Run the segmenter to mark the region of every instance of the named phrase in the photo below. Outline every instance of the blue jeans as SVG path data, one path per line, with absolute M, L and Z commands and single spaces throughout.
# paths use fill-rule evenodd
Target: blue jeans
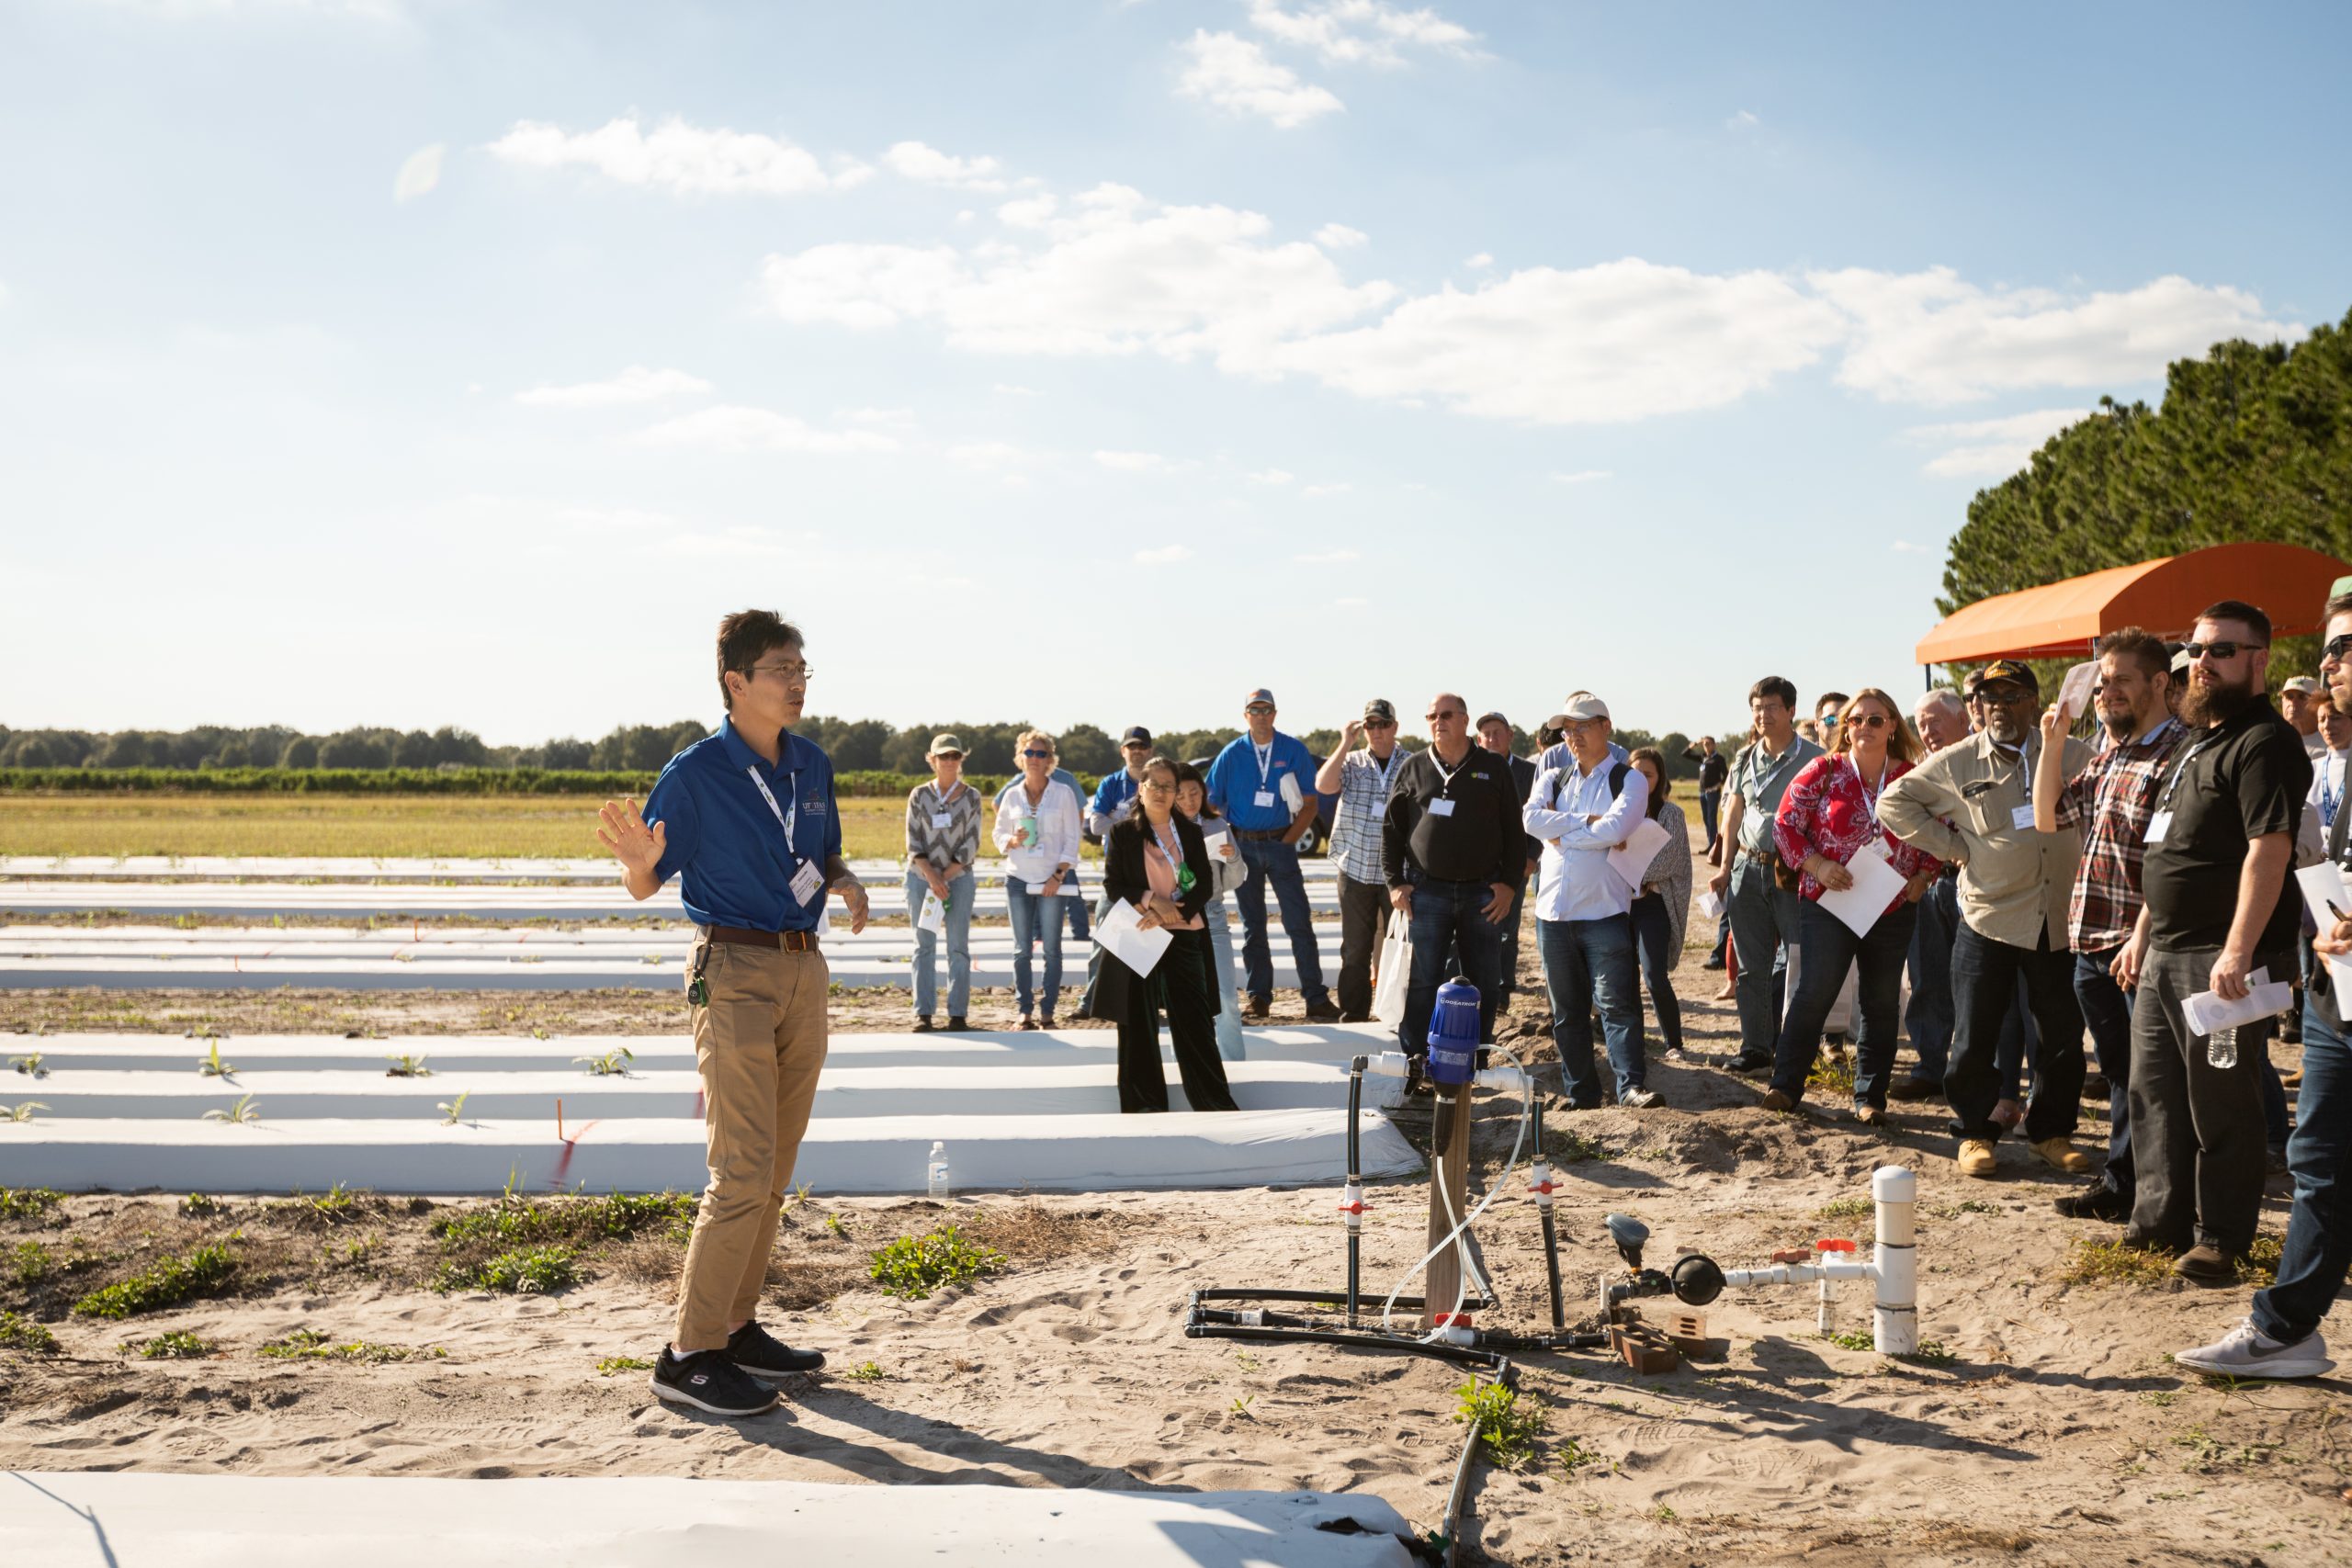
M 1578 921 L 1538 920 L 1538 943 L 1566 1089 L 1577 1109 L 1591 1109 L 1601 1104 L 1601 1087 L 1594 1068 L 1590 1018 L 1596 1007 L 1602 1019 L 1605 1042 L 1619 1096 L 1643 1084 L 1645 1076 L 1643 1022 L 1637 988 L 1634 944 L 1629 916 Z
M 1726 913 L 1738 964 L 1736 997 L 1740 1026 L 1740 1061 L 1748 1063 L 1768 1062 L 1774 1056 L 1784 998 L 1787 949 L 1798 944 L 1803 901 L 1796 892 L 1779 890 L 1766 863 L 1743 853 L 1734 866 L 1727 888 Z
M 1239 1011 L 1229 918 L 1224 897 L 1211 897 L 1204 910 L 1215 969 L 1219 1010 L 1215 1021 L 1215 1036 L 1220 1056 L 1228 1061 L 1246 1060 L 1247 1054 Z
M 1662 895 L 1653 892 L 1635 898 L 1631 908 L 1631 920 L 1638 949 L 1640 966 L 1666 1050 L 1681 1050 L 1683 1041 L 1679 999 L 1672 987 L 1671 974 L 1679 953 L 1670 950 L 1672 939 L 1671 921 Z
M 1878 919 L 1866 935 L 1857 937 L 1845 921 L 1812 902 L 1802 909 L 1799 975 L 1777 1043 L 1770 1087 L 1795 1101 L 1800 1100 L 1819 1050 L 1824 1026 L 1851 967 L 1857 969 L 1854 1103 L 1884 1109 L 1894 1059 L 1904 965 L 1911 947 L 1917 906 L 1904 903 Z
M 1721 797 L 1721 790 L 1700 791 L 1699 799 L 1706 846 L 1712 847 L 1718 840 L 1718 818 Z
M 2282 1080 L 2278 1069 L 2266 1052 L 2257 1064 L 2258 1083 L 2266 1125 L 2266 1141 L 2270 1150 L 2281 1150 L 2290 1143 L 2290 1124 Z
M 1008 876 L 1006 885 L 1014 944 L 1014 977 L 1019 1013 L 1025 1018 L 1031 1014 L 1035 998 L 1033 981 L 1032 944 L 1041 940 L 1046 955 L 1042 1016 L 1051 1020 L 1057 1006 L 1062 974 L 1063 904 L 1082 902 L 1079 898 L 1030 894 L 1026 884 L 1016 876 Z
M 948 884 L 949 897 L 945 926 L 949 981 L 947 1014 L 959 1018 L 967 1013 L 971 966 L 969 931 L 977 888 L 976 874 L 969 869 Z M 919 926 L 914 929 L 913 981 L 914 1012 L 927 1020 L 935 1013 L 937 999 L 936 952 L 939 938 Z M 905 878 L 910 919 L 920 914 L 930 886 L 911 870 Z
M 2025 949 L 1980 935 L 1963 921 L 1954 943 L 1951 968 L 1958 1032 L 1944 1089 L 1954 1117 L 1952 1129 L 1961 1139 L 1997 1140 L 2002 1129 L 1990 1116 L 2006 1086 L 1999 1058 L 2004 1021 L 2016 1008 L 2018 984 L 2022 977 L 2039 1032 L 2034 1059 L 2036 1088 L 2028 1106 L 2024 1124 L 2026 1138 L 2033 1143 L 2071 1134 L 2079 1122 L 2079 1098 L 2085 1074 L 2082 1014 L 2073 988 L 2074 958 L 2063 946 L 2052 951 L 2045 930 L 2034 949 Z
M 2096 1051 L 2099 1070 L 2108 1078 L 2110 1134 L 2101 1185 L 2130 1201 L 2136 1190 L 2128 1109 L 2132 1050 L 2132 1000 L 2112 979 L 2109 968 L 2120 949 L 2076 953 L 2073 986 L 2083 1018 Z
M 2352 1161 L 2352 1041 L 2325 1020 L 2316 1000 L 2307 995 L 2301 1019 L 2301 1080 L 2297 1123 L 2288 1146 L 2288 1160 L 2294 1185 L 2292 1205 L 2276 1283 L 2254 1295 L 2252 1315 L 2256 1328 L 2276 1340 L 2298 1342 L 2318 1327 L 2345 1282 L 2352 1259 L 2352 1207 L 2347 1207 L 2345 1179 Z
M 1422 881 L 1412 885 L 1409 923 L 1412 959 L 1404 1015 L 1397 1031 L 1401 1049 L 1409 1056 L 1424 1054 L 1437 991 L 1445 977 L 1447 959 L 1451 954 L 1462 977 L 1476 989 L 1480 999 L 1481 1039 L 1486 1038 L 1501 991 L 1502 926 L 1487 919 L 1482 908 L 1493 897 L 1492 886 L 1484 882 Z
M 1939 876 L 1918 903 L 1910 956 L 1911 996 L 1904 1023 L 1917 1057 L 1913 1077 L 1919 1082 L 1939 1087 L 1945 1076 L 1955 1023 L 1951 978 L 1951 950 L 1959 926 L 1956 877 Z
M 1329 996 L 1322 977 L 1311 912 L 1295 847 L 1275 839 L 1239 838 L 1238 845 L 1250 875 L 1233 890 L 1243 930 L 1243 953 L 1246 990 L 1253 999 L 1268 1001 L 1274 988 L 1264 898 L 1269 883 L 1272 885 L 1283 930 L 1289 938 L 1304 1004 L 1311 1009 L 1329 1004 Z
M 1089 901 L 1082 897 L 1071 897 L 1067 900 L 1066 918 L 1069 938 L 1080 942 L 1088 942 L 1091 939 Z M 1078 874 L 1074 870 L 1065 886 L 1075 886 L 1078 881 Z

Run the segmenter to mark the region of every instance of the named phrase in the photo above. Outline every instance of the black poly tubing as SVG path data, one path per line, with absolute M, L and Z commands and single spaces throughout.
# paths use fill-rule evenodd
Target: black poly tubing
M 1565 1328 L 1565 1318 L 1562 1280 L 1557 1248 L 1555 1222 L 1550 1206 L 1542 1209 L 1541 1221 L 1549 1283 L 1551 1314 L 1554 1330 L 1557 1332 Z
M 1349 1095 L 1347 1132 L 1347 1190 L 1361 1192 L 1358 1128 L 1363 1078 L 1368 1064 L 1367 1056 L 1358 1055 L 1351 1059 Z M 1358 1325 L 1361 1241 L 1361 1213 L 1351 1216 L 1347 1230 L 1347 1321 L 1351 1329 Z
M 1344 1304 L 1344 1292 L 1334 1291 L 1309 1291 L 1266 1288 L 1239 1289 L 1209 1287 L 1196 1290 L 1189 1293 L 1189 1303 L 1193 1305 L 1213 1301 L 1272 1301 L 1328 1303 L 1336 1306 Z M 1473 1312 L 1487 1310 L 1498 1304 L 1473 1293 L 1464 1301 L 1464 1310 Z M 1420 1296 L 1398 1296 L 1396 1304 L 1399 1307 L 1424 1308 L 1429 1304 Z
M 1441 1524 L 1441 1532 L 1445 1542 L 1445 1564 L 1450 1568 L 1458 1561 L 1460 1528 L 1480 1431 L 1478 1423 L 1472 1421 L 1459 1460 L 1446 1510 Z M 1506 1386 L 1512 1384 L 1514 1370 L 1508 1359 L 1498 1358 L 1494 1370 L 1494 1382 Z
M 1466 1365 L 1491 1368 L 1504 1363 L 1505 1358 L 1495 1352 L 1442 1343 L 1427 1343 L 1399 1336 L 1386 1336 L 1368 1331 L 1250 1328 L 1218 1325 L 1187 1323 L 1185 1333 L 1188 1337 L 1214 1337 L 1272 1343 L 1309 1343 L 1428 1355 Z

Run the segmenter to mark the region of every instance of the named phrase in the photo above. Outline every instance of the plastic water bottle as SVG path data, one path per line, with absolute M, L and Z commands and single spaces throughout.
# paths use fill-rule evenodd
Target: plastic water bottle
M 946 1201 L 950 1196 L 948 1159 L 944 1141 L 935 1141 L 930 1151 L 927 1168 L 927 1189 L 929 1198 L 937 1201 Z
M 2210 1036 L 2207 1054 L 2209 1065 L 2217 1069 L 2231 1069 L 2236 1066 L 2238 1060 L 2237 1028 L 2232 1027 L 2217 1031 Z

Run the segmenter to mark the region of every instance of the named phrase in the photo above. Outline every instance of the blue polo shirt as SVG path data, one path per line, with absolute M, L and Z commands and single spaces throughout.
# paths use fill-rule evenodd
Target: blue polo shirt
M 808 931 L 820 925 L 825 894 L 821 888 L 805 907 L 793 899 L 789 885 L 800 862 L 814 860 L 820 873 L 828 857 L 841 854 L 842 840 L 830 760 L 819 746 L 786 731 L 778 764 L 773 769 L 743 741 L 729 719 L 723 719 L 718 732 L 686 748 L 665 765 L 642 807 L 646 822 L 665 824 L 665 849 L 655 873 L 661 883 L 678 874 L 685 911 L 695 922 L 774 931 Z M 753 780 L 753 773 L 765 782 L 778 807 L 794 824 L 788 849 L 784 827 Z
M 1205 781 L 1209 805 L 1239 829 L 1252 832 L 1288 829 L 1295 812 L 1283 802 L 1280 781 L 1286 775 L 1295 775 L 1301 805 L 1315 795 L 1314 778 L 1319 765 L 1302 741 L 1280 731 L 1274 733 L 1262 779 L 1256 748 L 1246 731 L 1224 748 L 1210 767 Z M 1273 806 L 1261 807 L 1254 803 L 1261 788 L 1273 795 Z
M 1115 816 L 1136 795 L 1139 782 L 1123 766 L 1102 778 L 1089 808 L 1091 814 L 1110 818 Z

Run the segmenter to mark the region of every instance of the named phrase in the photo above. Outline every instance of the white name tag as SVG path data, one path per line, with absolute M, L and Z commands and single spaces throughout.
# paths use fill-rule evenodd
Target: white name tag
M 790 882 L 790 891 L 797 903 L 807 906 L 819 892 L 822 885 L 822 873 L 814 862 L 804 862 Z
M 932 813 L 931 824 L 933 829 L 944 830 L 951 828 L 953 820 L 953 813 L 944 811 Z
M 2151 818 L 2143 841 L 2146 844 L 2156 844 L 2163 840 L 2168 830 L 2173 814 L 2170 810 L 2163 810 L 2154 814 Z
M 2032 829 L 2035 826 L 2034 807 L 2030 804 L 2013 807 L 2012 814 L 2012 827 L 2020 829 Z
M 1254 793 L 1253 803 L 1257 808 L 1270 808 L 1276 805 L 1276 796 L 1272 791 L 1261 790 Z
M 1455 803 L 1448 798 L 1438 798 L 1430 802 L 1428 809 L 1430 815 L 1442 818 L 1453 816 Z

